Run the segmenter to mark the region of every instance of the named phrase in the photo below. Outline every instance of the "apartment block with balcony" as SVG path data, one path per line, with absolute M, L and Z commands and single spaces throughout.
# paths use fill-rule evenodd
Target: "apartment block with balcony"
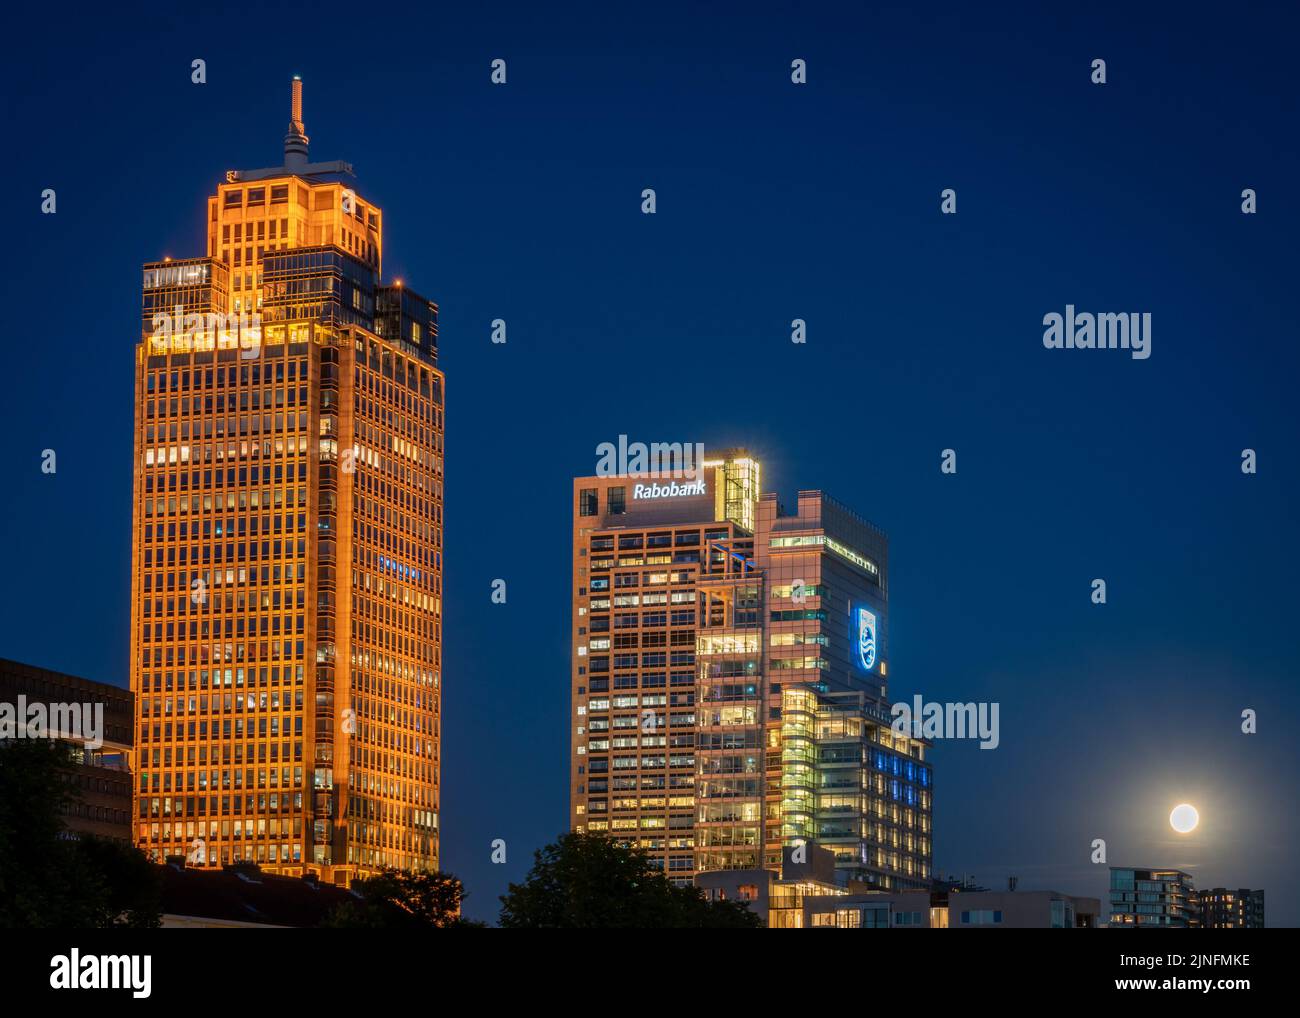
M 1256 929 L 1265 927 L 1265 891 L 1261 889 L 1219 887 L 1201 890 L 1198 895 L 1202 928 L 1221 928 Z
M 1183 871 L 1171 869 L 1110 867 L 1109 928 L 1195 928 L 1200 926 L 1200 901 L 1191 876 Z

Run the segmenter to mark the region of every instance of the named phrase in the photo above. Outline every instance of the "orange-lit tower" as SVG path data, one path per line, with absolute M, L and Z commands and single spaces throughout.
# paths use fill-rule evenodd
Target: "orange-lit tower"
M 436 368 L 437 306 L 402 285 L 381 284 L 382 212 L 352 189 L 348 163 L 309 163 L 300 80 L 295 78 L 282 167 L 230 172 L 208 203 L 206 257 L 147 263 L 143 274 L 143 328 L 136 354 L 131 683 L 136 696 L 136 843 L 157 859 L 183 854 L 193 866 L 249 861 L 281 874 L 313 873 L 340 884 L 388 866 L 414 870 L 438 867 L 439 813 L 444 375 Z

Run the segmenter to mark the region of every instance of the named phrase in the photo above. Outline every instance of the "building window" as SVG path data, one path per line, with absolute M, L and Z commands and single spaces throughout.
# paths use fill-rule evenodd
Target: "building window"
M 610 487 L 607 492 L 607 511 L 611 514 L 622 514 L 626 512 L 626 491 L 625 487 Z
M 580 489 L 579 504 L 579 512 L 582 517 L 594 516 L 598 514 L 598 503 L 597 488 Z M 609 545 L 612 548 L 612 538 Z M 593 541 L 593 549 L 595 546 Z

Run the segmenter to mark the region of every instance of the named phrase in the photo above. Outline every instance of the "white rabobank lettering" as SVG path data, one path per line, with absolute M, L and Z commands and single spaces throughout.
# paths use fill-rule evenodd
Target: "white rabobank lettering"
M 633 499 L 638 500 L 682 497 L 708 494 L 704 480 L 700 480 L 687 484 L 680 484 L 674 481 L 663 484 L 636 484 L 633 489 Z

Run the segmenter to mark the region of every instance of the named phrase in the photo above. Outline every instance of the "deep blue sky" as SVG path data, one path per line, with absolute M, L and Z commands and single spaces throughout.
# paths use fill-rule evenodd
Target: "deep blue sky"
M 445 866 L 467 880 L 471 914 L 494 917 L 497 896 L 566 821 L 570 477 L 592 472 L 598 442 L 631 439 L 750 445 L 787 503 L 799 488 L 824 487 L 891 535 L 891 680 L 895 696 L 1001 702 L 1002 748 L 948 743 L 936 750 L 935 869 L 1104 896 L 1105 869 L 1088 864 L 1091 839 L 1106 838 L 1111 863 L 1189 867 L 1200 885 L 1265 886 L 1271 924 L 1300 925 L 1292 850 L 1297 841 L 1297 541 L 1296 104 L 1295 17 L 1236 3 L 1226 12 L 1045 14 L 1038 6 L 862 11 L 856 5 L 657 5 L 616 14 L 605 5 L 385 7 L 372 21 L 354 3 L 217 12 L 188 7 L 11 24 L 5 45 L 6 357 L 0 654 L 121 684 L 127 680 L 132 381 L 143 260 L 202 253 L 204 200 L 227 170 L 278 163 L 291 74 L 303 75 L 312 158 L 352 160 L 361 193 L 386 211 L 386 268 L 441 304 L 440 365 L 448 372 L 443 810 Z M 1154 356 L 1043 349 L 1041 317 L 1070 303 L 1089 311 L 1151 311 Z M 1181 799 L 1201 807 L 1202 831 L 1175 843 L 1165 817 Z M 1259 735 L 1238 734 L 1243 707 L 1259 711 Z M 938 214 L 942 188 L 958 190 L 958 215 Z M 1259 475 L 1241 475 L 1240 450 L 1258 449 Z M 42 188 L 57 188 L 58 214 L 38 214 Z M 1239 213 L 1242 188 L 1258 189 L 1259 214 Z M 1090 604 L 1091 578 L 1108 580 L 1109 604 Z M 958 475 L 939 474 L 942 448 L 958 450 Z M 794 57 L 809 61 L 809 85 L 789 83 Z M 509 84 L 488 83 L 494 57 L 508 60 Z M 639 213 L 641 188 L 658 190 L 658 214 Z M 507 839 L 509 864 L 490 864 L 491 839 Z M 1109 84 L 1089 83 L 1092 58 L 1107 60 Z M 508 320 L 508 344 L 489 343 L 489 322 Z M 510 582 L 505 607 L 488 599 L 494 577 Z M 194 57 L 208 61 L 208 84 L 189 83 Z M 805 347 L 788 339 L 794 317 L 809 322 Z M 38 469 L 45 447 L 58 450 L 57 476 Z

